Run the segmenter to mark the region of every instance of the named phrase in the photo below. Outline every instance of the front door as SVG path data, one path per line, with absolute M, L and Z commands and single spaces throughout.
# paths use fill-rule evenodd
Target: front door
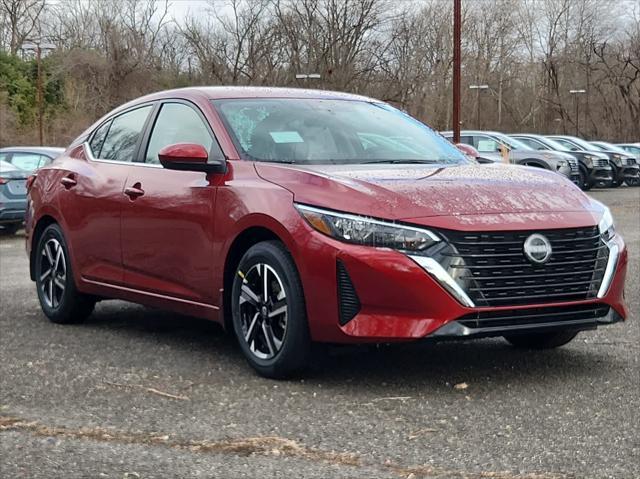
M 167 101 L 161 105 L 156 117 L 140 162 L 132 167 L 125 186 L 125 193 L 128 197 L 122 216 L 122 243 L 125 283 L 127 287 L 169 297 L 209 304 L 215 304 L 218 292 L 213 291 L 213 231 L 214 225 L 215 187 L 210 185 L 205 173 L 163 169 L 158 160 L 158 151 L 165 146 L 177 143 L 196 143 L 205 146 L 210 155 L 223 156 L 213 135 L 201 112 L 187 102 Z

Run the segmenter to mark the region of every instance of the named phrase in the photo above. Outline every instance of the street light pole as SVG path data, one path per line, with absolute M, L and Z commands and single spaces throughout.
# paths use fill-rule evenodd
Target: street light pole
M 579 102 L 578 95 L 586 93 L 586 89 L 573 89 L 568 92 L 573 95 L 574 95 L 574 99 L 576 112 L 575 125 L 575 136 L 579 136 Z
M 480 92 L 481 90 L 485 90 L 489 88 L 489 86 L 485 84 L 478 84 L 474 85 L 470 85 L 469 88 L 471 89 L 475 89 L 476 91 L 476 127 L 477 129 L 481 129 L 480 120 Z

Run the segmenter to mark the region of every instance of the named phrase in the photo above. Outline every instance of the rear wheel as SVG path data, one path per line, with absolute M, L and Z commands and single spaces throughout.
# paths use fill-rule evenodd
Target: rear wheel
M 307 367 L 311 354 L 311 346 L 302 287 L 296 267 L 289 253 L 279 241 L 265 241 L 252 246 L 241 259 L 235 273 L 231 297 L 231 305 L 234 329 L 241 348 L 250 365 L 261 375 L 272 378 L 284 378 L 301 371 Z
M 503 336 L 509 343 L 518 348 L 529 349 L 550 349 L 562 346 L 568 343 L 576 337 L 577 333 L 576 331 L 560 331 L 556 332 L 530 333 L 509 335 Z
M 78 323 L 84 321 L 91 313 L 95 305 L 95 299 L 78 291 L 75 285 L 73 273 L 69 259 L 69 255 L 66 243 L 60 227 L 56 224 L 51 224 L 43 232 L 38 242 L 35 259 L 36 284 L 38 297 L 43 311 L 52 322 L 59 323 Z

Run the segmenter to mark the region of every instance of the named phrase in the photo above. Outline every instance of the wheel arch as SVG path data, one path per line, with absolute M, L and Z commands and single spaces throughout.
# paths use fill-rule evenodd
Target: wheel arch
M 230 299 L 233 281 L 234 272 L 242 257 L 250 247 L 264 241 L 279 241 L 291 252 L 287 241 L 279 234 L 273 228 L 262 225 L 247 226 L 235 236 L 227 250 L 224 263 L 222 281 L 222 304 L 223 322 L 224 328 L 228 331 L 233 331 L 233 326 L 231 322 L 231 303 Z
M 38 219 L 36 224 L 31 235 L 31 244 L 29 258 L 29 265 L 30 277 L 32 281 L 35 281 L 35 256 L 38 243 L 42 234 L 47 227 L 52 224 L 59 224 L 57 220 L 52 216 L 48 214 L 45 214 Z
M 527 159 L 525 159 L 520 162 L 521 165 L 551 170 L 551 168 L 543 162 L 537 159 L 531 158 Z

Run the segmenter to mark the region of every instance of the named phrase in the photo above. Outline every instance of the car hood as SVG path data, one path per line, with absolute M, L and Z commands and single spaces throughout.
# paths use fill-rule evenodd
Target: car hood
M 256 163 L 256 170 L 261 177 L 292 192 L 296 202 L 347 212 L 381 218 L 396 220 L 436 216 L 487 215 L 502 213 L 585 212 L 597 209 L 592 201 L 567 179 L 553 172 L 534 168 L 500 164 L 451 166 L 419 165 L 327 165 L 314 166 L 280 165 L 269 163 Z

